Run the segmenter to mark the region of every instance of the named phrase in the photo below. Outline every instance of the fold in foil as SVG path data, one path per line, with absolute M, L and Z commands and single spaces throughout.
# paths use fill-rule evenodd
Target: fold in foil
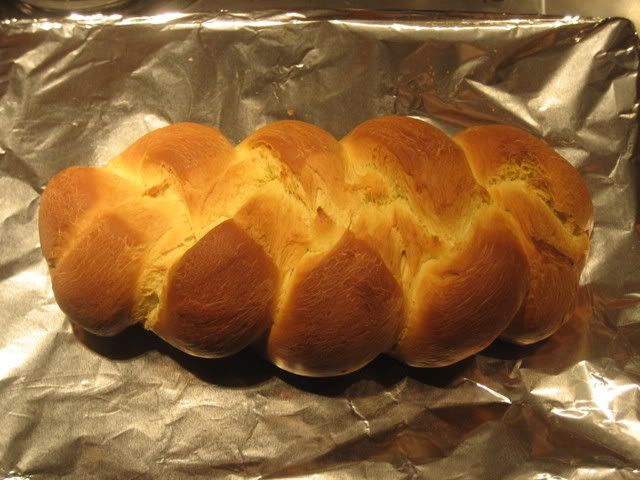
M 638 219 L 638 44 L 632 25 L 623 19 L 464 17 L 359 11 L 200 15 L 169 14 L 151 17 L 74 16 L 64 19 L 6 21 L 0 25 L 0 474 L 6 478 L 217 478 L 338 478 L 628 479 L 640 476 L 640 229 Z M 50 176 L 71 164 L 102 164 L 146 132 L 169 123 L 188 120 L 216 126 L 234 142 L 277 118 L 297 118 L 317 124 L 339 137 L 367 118 L 388 112 L 427 119 L 452 134 L 469 125 L 493 122 L 513 124 L 543 137 L 582 172 L 593 195 L 596 215 L 590 257 L 582 278 L 581 300 L 573 319 L 548 341 L 524 349 L 497 343 L 479 355 L 448 368 L 419 371 L 382 356 L 357 374 L 337 379 L 303 379 L 280 371 L 249 351 L 221 361 L 186 357 L 138 327 L 110 340 L 75 331 L 55 303 L 37 235 L 38 198 Z

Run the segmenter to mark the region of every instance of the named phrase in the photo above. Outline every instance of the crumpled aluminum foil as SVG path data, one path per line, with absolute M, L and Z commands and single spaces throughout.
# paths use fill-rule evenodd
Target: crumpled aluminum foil
M 631 479 L 640 476 L 640 228 L 638 224 L 638 42 L 631 24 L 622 19 L 462 17 L 392 13 L 316 11 L 282 13 L 198 15 L 167 14 L 153 17 L 77 16 L 51 21 L 6 21 L 0 25 L 0 464 L 3 478 L 246 478 Z M 299 118 L 319 125 L 340 137 L 365 118 L 389 113 L 418 116 L 452 133 L 470 125 L 503 121 L 542 136 L 582 172 L 593 195 L 596 215 L 592 251 L 582 279 L 581 301 L 573 319 L 548 341 L 523 349 L 498 342 L 481 354 L 448 368 L 419 371 L 383 356 L 358 373 L 339 379 L 304 379 L 280 371 L 249 351 L 224 360 L 201 360 L 180 353 L 139 327 L 107 340 L 75 331 L 54 301 L 37 234 L 38 198 L 50 176 L 71 164 L 103 164 L 142 134 L 171 122 L 188 120 L 214 125 L 235 142 L 264 124 L 282 118 Z

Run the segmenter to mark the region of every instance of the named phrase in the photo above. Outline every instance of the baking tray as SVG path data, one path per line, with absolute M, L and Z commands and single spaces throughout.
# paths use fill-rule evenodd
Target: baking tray
M 170 13 L 146 17 L 100 15 L 4 21 L 0 27 L 0 428 L 0 474 L 7 478 L 311 478 L 567 479 L 636 478 L 640 473 L 640 228 L 638 224 L 638 42 L 632 24 L 626 20 L 571 17 L 519 17 L 354 10 L 301 10 L 206 14 Z M 203 360 L 184 355 L 138 327 L 109 340 L 75 331 L 55 302 L 36 233 L 39 198 L 48 180 L 61 169 L 74 164 L 101 165 L 147 131 L 186 119 L 213 125 L 236 143 L 262 125 L 286 117 L 316 123 L 339 137 L 367 118 L 391 113 L 422 118 L 453 134 L 470 125 L 498 122 L 512 124 L 542 137 L 581 171 L 594 198 L 595 222 L 590 257 L 582 277 L 580 301 L 574 317 L 552 339 L 524 349 L 497 342 L 477 356 L 448 368 L 421 370 L 381 357 L 356 374 L 336 379 L 304 379 L 280 371 L 249 350 L 223 360 Z

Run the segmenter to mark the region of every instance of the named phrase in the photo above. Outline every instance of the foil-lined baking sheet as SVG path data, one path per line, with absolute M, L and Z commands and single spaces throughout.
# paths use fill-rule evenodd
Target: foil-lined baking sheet
M 204 15 L 170 14 L 149 17 L 73 16 L 64 19 L 4 21 L 0 26 L 0 473 L 5 478 L 274 478 L 603 479 L 628 479 L 640 477 L 640 227 L 638 223 L 638 41 L 631 23 L 622 19 L 458 16 L 353 10 Z M 532 347 L 520 348 L 497 342 L 481 354 L 448 368 L 420 371 L 383 356 L 356 374 L 336 379 L 306 379 L 280 371 L 249 350 L 222 361 L 187 357 L 138 327 L 108 340 L 76 331 L 56 305 L 36 233 L 39 198 L 49 178 L 64 167 L 76 164 L 103 164 L 144 133 L 168 123 L 189 120 L 216 126 L 235 143 L 265 123 L 289 117 L 318 124 L 340 138 L 365 118 L 391 113 L 421 117 L 452 134 L 470 125 L 501 121 L 542 136 L 581 171 L 594 198 L 595 220 L 590 257 L 582 278 L 581 300 L 573 318 L 553 338 Z

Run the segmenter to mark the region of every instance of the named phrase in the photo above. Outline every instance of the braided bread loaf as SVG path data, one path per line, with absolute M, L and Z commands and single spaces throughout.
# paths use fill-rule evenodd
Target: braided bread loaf
M 483 349 L 499 336 L 517 344 L 533 343 L 552 335 L 574 309 L 579 277 L 586 258 L 592 224 L 592 206 L 589 193 L 578 172 L 547 145 L 523 131 L 505 126 L 471 127 L 452 140 L 437 128 L 416 119 L 380 116 L 358 126 L 340 141 L 316 126 L 296 121 L 281 121 L 260 129 L 234 148 L 218 130 L 193 123 L 173 124 L 142 137 L 104 168 L 70 167 L 52 178 L 42 197 L 39 222 L 41 247 L 49 266 L 57 303 L 79 326 L 100 335 L 113 335 L 138 321 L 179 349 L 197 356 L 221 358 L 253 344 L 278 366 L 301 375 L 330 376 L 355 371 L 384 351 L 413 366 L 430 367 L 449 365 Z

